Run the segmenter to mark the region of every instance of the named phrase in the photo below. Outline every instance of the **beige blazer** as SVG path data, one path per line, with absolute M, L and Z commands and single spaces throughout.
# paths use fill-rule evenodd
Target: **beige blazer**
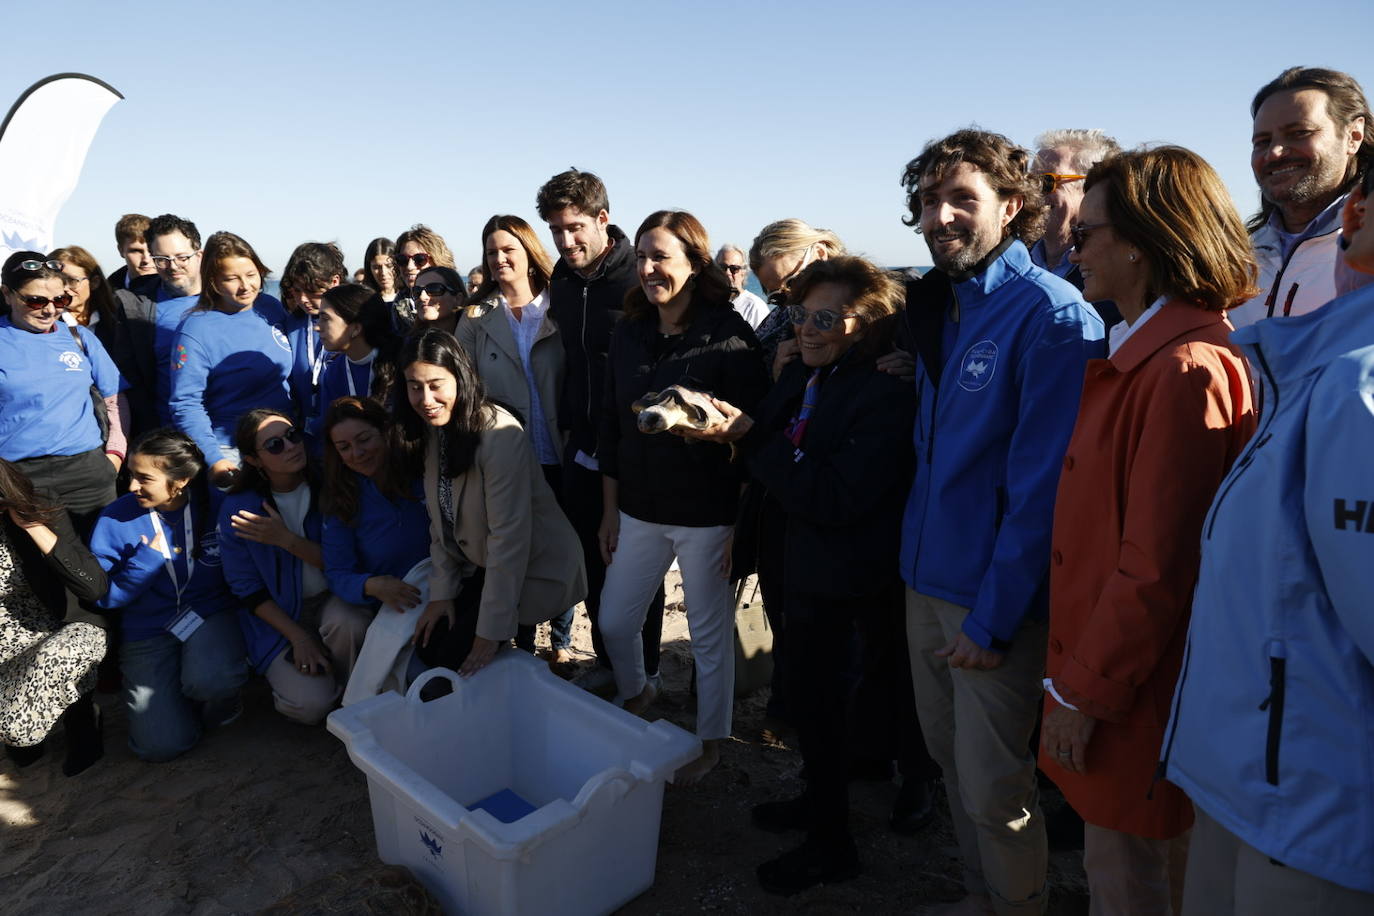
M 515 408 L 527 423 L 532 421 L 531 401 L 527 379 L 516 340 L 504 307 L 494 298 L 468 308 L 455 333 L 460 344 L 472 359 L 490 397 Z M 565 368 L 565 353 L 557 327 L 546 311 L 530 351 L 530 360 L 546 428 L 559 461 L 562 457 L 563 436 L 558 427 L 557 412 Z
M 456 598 L 463 576 L 480 566 L 486 571 L 476 633 L 484 638 L 502 642 L 515 636 L 517 624 L 531 625 L 548 620 L 580 601 L 587 593 L 586 575 L 580 542 L 545 480 L 524 429 L 509 412 L 493 406 L 491 424 L 482 434 L 472 467 L 452 481 L 455 548 L 443 535 L 438 489 L 438 433 L 431 431 L 427 444 L 424 485 L 430 523 L 431 548 L 430 601 Z

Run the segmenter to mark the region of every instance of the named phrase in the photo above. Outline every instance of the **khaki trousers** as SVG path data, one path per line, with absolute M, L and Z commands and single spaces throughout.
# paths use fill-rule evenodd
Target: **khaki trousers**
M 1170 840 L 1150 839 L 1085 823 L 1084 840 L 1084 866 L 1090 889 L 1089 916 L 1177 916 L 1181 911 L 1183 884 L 1189 839 L 1189 832 Z
M 1227 830 L 1195 805 L 1195 821 L 1187 865 L 1188 875 L 1183 901 L 1183 916 L 1368 916 L 1374 912 L 1374 894 L 1350 889 L 1274 861 Z
M 942 769 L 951 813 L 963 861 L 966 892 L 990 897 L 997 914 L 1043 913 L 1046 905 L 1047 844 L 1035 775 L 1036 763 L 1028 745 L 1040 711 L 1048 622 L 1028 620 L 1018 632 L 1000 667 L 988 670 L 950 668 L 947 659 L 932 654 L 950 643 L 959 632 L 969 609 L 907 589 L 906 596 L 908 645 L 919 719 L 930 754 Z
M 270 663 L 265 675 L 272 689 L 275 709 L 286 717 L 312 726 L 323 720 L 337 703 L 360 651 L 373 615 L 370 609 L 353 605 L 327 593 L 305 601 L 298 623 L 307 630 L 317 632 L 330 657 L 332 672 L 320 674 L 302 673 L 289 657 L 289 646 Z

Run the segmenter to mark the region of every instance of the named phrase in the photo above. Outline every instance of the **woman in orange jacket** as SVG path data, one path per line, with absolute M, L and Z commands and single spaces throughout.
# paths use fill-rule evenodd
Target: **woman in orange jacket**
M 1163 147 L 1113 156 L 1094 168 L 1088 178 L 1071 258 L 1083 271 L 1086 299 L 1115 301 L 1125 321 L 1111 328 L 1108 359 L 1090 361 L 1076 425 L 1063 464 L 1056 505 L 1051 556 L 1051 616 L 1040 764 L 1085 821 L 1085 859 L 1094 913 L 1169 912 L 1173 842 L 1191 827 L 1192 806 L 1178 788 L 1155 780 L 1156 761 L 1185 641 L 1204 515 L 1218 486 L 1255 427 L 1248 366 L 1230 342 L 1225 310 L 1251 295 L 1256 269 L 1244 227 L 1221 180 L 1203 159 L 1183 148 Z

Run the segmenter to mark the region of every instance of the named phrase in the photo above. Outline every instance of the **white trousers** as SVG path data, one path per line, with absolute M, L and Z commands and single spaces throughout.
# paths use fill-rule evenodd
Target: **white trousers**
M 721 575 L 722 560 L 732 532 L 732 526 L 692 527 L 647 523 L 621 512 L 618 547 L 607 570 L 601 597 L 599 625 L 613 669 L 620 698 L 629 699 L 641 694 L 646 684 L 641 633 L 649 604 L 676 556 L 682 574 L 686 611 L 697 680 L 698 711 L 697 735 L 704 740 L 727 738 L 731 734 L 734 672 L 733 619 L 734 596 L 729 580 Z

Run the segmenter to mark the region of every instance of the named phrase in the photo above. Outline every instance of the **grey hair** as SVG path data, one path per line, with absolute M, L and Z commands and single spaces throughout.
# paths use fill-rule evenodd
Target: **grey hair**
M 714 259 L 718 265 L 723 264 L 723 260 L 725 255 L 730 252 L 738 253 L 743 261 L 747 264 L 748 260 L 746 252 L 742 249 L 735 245 L 727 243 L 721 246 L 716 253 Z
M 1122 151 L 1116 139 L 1106 134 L 1100 129 L 1060 129 L 1043 132 L 1035 140 L 1035 149 L 1039 150 L 1068 147 L 1074 150 L 1072 159 L 1073 167 L 1077 173 L 1085 174 L 1097 163 Z

